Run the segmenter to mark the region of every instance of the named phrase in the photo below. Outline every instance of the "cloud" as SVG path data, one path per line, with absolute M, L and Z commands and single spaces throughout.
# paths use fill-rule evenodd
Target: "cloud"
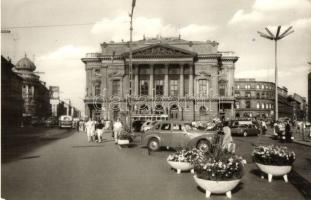
M 250 13 L 245 13 L 245 11 L 241 9 L 237 11 L 229 22 L 229 24 L 236 24 L 246 22 L 257 22 L 262 20 L 263 19 L 263 15 L 260 12 L 254 11 Z
M 72 45 L 66 45 L 47 54 L 40 56 L 37 60 L 36 64 L 37 70 L 45 73 L 41 75 L 40 79 L 45 81 L 51 86 L 59 86 L 61 91 L 60 97 L 64 99 L 69 97 L 72 101 L 74 106 L 78 107 L 79 109 L 83 110 L 83 101 L 85 89 L 85 76 L 84 65 L 81 61 L 81 58 L 84 57 L 86 52 L 93 52 L 95 49 L 88 47 L 80 47 Z
M 160 35 L 164 37 L 175 36 L 181 34 L 184 39 L 194 39 L 196 40 L 201 39 L 205 40 L 218 28 L 215 26 L 210 26 L 204 25 L 192 24 L 182 27 L 178 27 L 174 25 L 170 24 L 164 24 L 162 20 L 159 18 L 135 17 L 133 23 L 133 39 L 138 40 L 143 38 L 143 35 L 148 36 L 153 36 Z M 129 17 L 124 14 L 114 18 L 104 18 L 93 26 L 91 30 L 91 33 L 99 35 L 102 35 L 102 39 L 107 41 L 112 40 L 116 41 L 125 40 L 129 40 Z
M 228 22 L 229 25 L 233 25 L 241 23 L 246 23 L 263 22 L 272 24 L 279 23 L 283 23 L 289 21 L 296 20 L 303 17 L 310 16 L 311 10 L 311 2 L 307 0 L 281 0 L 283 1 L 277 0 L 256 0 L 252 6 L 252 8 L 248 13 L 244 10 L 238 10 Z

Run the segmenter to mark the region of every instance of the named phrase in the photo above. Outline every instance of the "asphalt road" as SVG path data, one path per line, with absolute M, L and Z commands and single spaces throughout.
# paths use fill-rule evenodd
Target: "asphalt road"
M 109 133 L 105 134 L 105 140 L 102 144 L 94 143 L 88 143 L 85 133 L 63 133 L 67 136 L 51 133 L 55 139 L 40 145 L 40 141 L 35 142 L 32 149 L 23 154 L 17 154 L 7 162 L 2 162 L 2 189 L 1 194 L 2 198 L 12 200 L 18 199 L 41 200 L 47 199 L 60 200 L 69 200 L 73 199 L 80 200 L 91 200 L 104 199 L 123 200 L 127 199 L 140 200 L 177 199 L 181 200 L 198 199 L 205 199 L 205 193 L 197 187 L 190 172 L 177 175 L 175 171 L 171 170 L 166 161 L 167 156 L 173 152 L 169 151 L 154 152 L 148 155 L 147 150 L 138 146 L 120 149 L 113 141 Z M 232 199 L 267 199 L 298 200 L 311 198 L 306 190 L 310 185 L 310 159 L 311 147 L 294 144 L 288 144 L 297 154 L 294 170 L 289 178 L 290 182 L 286 183 L 280 178 L 274 179 L 272 183 L 268 183 L 267 179 L 261 179 L 259 172 L 251 159 L 251 152 L 254 144 L 277 142 L 266 136 L 258 136 L 260 137 L 234 138 L 237 144 L 237 152 L 248 160 L 245 170 L 245 174 L 239 186 L 234 190 Z M 225 195 L 212 195 L 212 199 L 226 199 Z M 2 153 L 9 154 L 12 149 Z

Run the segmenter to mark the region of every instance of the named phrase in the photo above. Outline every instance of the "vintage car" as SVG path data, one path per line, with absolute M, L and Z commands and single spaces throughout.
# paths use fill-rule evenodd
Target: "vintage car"
M 160 147 L 174 148 L 181 147 L 186 147 L 191 148 L 195 147 L 202 150 L 207 151 L 210 146 L 210 142 L 217 131 L 201 131 L 192 126 L 191 122 L 175 121 L 159 121 L 149 130 L 143 135 L 142 140 L 142 145 L 147 146 L 150 151 L 156 151 L 160 149 Z
M 260 134 L 260 130 L 253 124 L 234 124 L 230 127 L 231 129 L 231 135 L 234 136 L 234 135 L 239 136 L 245 136 L 243 137 L 250 136 L 258 136 L 256 135 Z

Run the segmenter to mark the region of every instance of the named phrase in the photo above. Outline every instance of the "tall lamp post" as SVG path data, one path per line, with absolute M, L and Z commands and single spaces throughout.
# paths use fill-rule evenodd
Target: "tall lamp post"
M 263 33 L 259 31 L 257 31 L 260 36 L 267 39 L 272 40 L 274 40 L 275 46 L 275 121 L 279 120 L 278 119 L 278 76 L 277 57 L 277 41 L 282 39 L 295 31 L 291 29 L 294 27 L 292 26 L 288 27 L 283 33 L 279 33 L 281 32 L 281 26 L 278 26 L 276 34 L 274 34 L 266 27 L 265 29 L 267 33 Z
M 132 86 L 133 88 L 132 81 L 133 70 L 132 61 L 132 41 L 133 23 L 133 17 L 134 9 L 136 2 L 136 0 L 132 0 L 132 2 L 131 13 L 129 14 L 130 18 L 130 34 L 129 51 L 129 122 L 130 132 L 132 132 L 132 113 L 131 115 L 132 109 L 132 104 L 131 100 L 133 92 L 132 94 Z

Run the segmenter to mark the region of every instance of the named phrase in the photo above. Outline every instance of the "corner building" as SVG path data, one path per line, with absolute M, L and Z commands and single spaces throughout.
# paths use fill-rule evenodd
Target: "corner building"
M 170 119 L 198 121 L 212 119 L 216 117 L 223 118 L 232 118 L 235 116 L 234 111 L 234 92 L 233 94 L 235 63 L 239 58 L 229 53 L 223 53 L 218 51 L 218 43 L 214 41 L 199 42 L 197 41 L 188 41 L 178 38 L 156 38 L 136 41 L 132 42 L 132 61 L 133 65 L 132 80 L 132 95 L 130 95 L 129 88 L 130 83 L 129 79 L 129 42 L 113 43 L 101 43 L 101 53 L 88 53 L 81 61 L 85 63 L 86 81 L 85 112 L 87 116 L 96 118 L 100 117 L 105 119 L 114 120 L 119 117 L 127 120 L 129 111 L 131 111 L 133 119 Z

